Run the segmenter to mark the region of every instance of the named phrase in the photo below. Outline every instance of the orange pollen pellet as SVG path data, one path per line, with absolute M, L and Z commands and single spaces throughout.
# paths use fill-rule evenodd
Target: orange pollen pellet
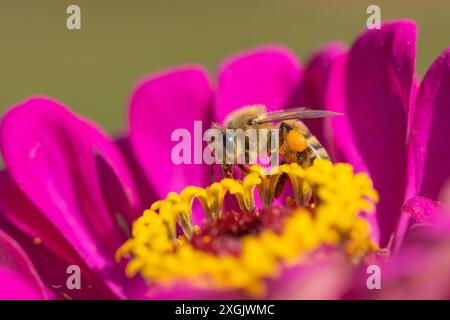
M 297 152 L 303 152 L 307 147 L 307 141 L 303 135 L 299 132 L 295 130 L 291 130 L 286 136 L 285 140 L 290 150 Z

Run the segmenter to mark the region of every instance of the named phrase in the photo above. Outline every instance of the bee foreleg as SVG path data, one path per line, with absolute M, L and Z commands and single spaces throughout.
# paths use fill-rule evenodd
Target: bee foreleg
M 274 198 L 278 198 L 281 194 L 283 190 L 288 177 L 289 176 L 285 173 L 283 173 L 278 179 L 277 183 L 275 187 L 274 194 Z
M 248 174 L 250 170 L 242 164 L 238 164 L 238 166 L 243 176 L 247 175 Z
M 224 167 L 222 164 L 220 167 L 221 179 L 224 179 L 225 177 Z
M 212 184 L 215 183 L 215 174 L 214 165 L 210 165 L 211 177 L 211 182 Z
M 231 165 L 221 165 L 221 175 L 222 179 L 229 178 L 233 178 L 233 174 L 232 167 Z

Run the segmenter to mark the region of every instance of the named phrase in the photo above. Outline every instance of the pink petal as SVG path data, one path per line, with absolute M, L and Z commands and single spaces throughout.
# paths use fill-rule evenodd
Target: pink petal
M 448 47 L 443 53 L 433 64 L 428 71 L 422 83 L 418 87 L 418 81 L 416 80 L 412 108 L 409 116 L 408 131 L 408 179 L 407 198 L 417 195 L 421 195 L 436 200 L 441 188 L 450 175 L 447 169 L 450 159 L 450 151 L 441 147 L 446 143 L 449 136 L 448 121 L 450 117 L 450 104 L 445 97 L 448 91 L 445 87 L 450 87 L 449 49 Z M 396 234 L 400 244 L 410 225 L 409 215 L 402 215 Z M 435 166 L 431 163 L 440 163 Z
M 348 56 L 346 87 L 346 103 L 347 113 L 353 130 L 356 143 L 377 189 L 380 194 L 380 202 L 377 208 L 378 219 L 381 233 L 381 245 L 385 245 L 396 227 L 405 193 L 406 179 L 406 125 L 414 74 L 415 46 L 416 27 L 414 23 L 407 21 L 400 21 L 384 24 L 380 30 L 370 30 L 363 33 L 353 46 Z
M 447 48 L 437 59 L 429 69 L 419 89 L 414 111 L 411 118 L 411 128 L 408 146 L 411 150 L 415 166 L 413 174 L 415 175 L 417 192 L 420 195 L 436 200 L 441 189 L 447 179 L 450 178 L 450 148 L 446 147 L 450 139 L 450 48 Z
M 404 250 L 403 252 L 393 259 L 392 263 L 382 271 L 385 276 L 387 284 L 379 292 L 379 299 L 450 299 L 450 274 L 448 271 L 450 267 L 450 243 L 447 239 L 447 241 L 431 249 L 424 250 L 424 248 L 412 248 L 408 251 Z
M 134 155 L 158 197 L 163 198 L 171 191 L 180 192 L 183 187 L 190 185 L 204 186 L 211 181 L 207 165 L 193 164 L 185 164 L 175 165 L 171 158 L 172 148 L 179 143 L 171 140 L 172 132 L 176 129 L 185 129 L 191 131 L 191 146 L 203 136 L 193 137 L 194 121 L 202 121 L 203 131 L 210 127 L 211 117 L 212 90 L 206 72 L 200 67 L 193 66 L 179 68 L 151 76 L 139 83 L 131 98 L 129 114 L 130 132 L 129 138 Z M 194 152 L 191 152 L 191 159 L 194 164 Z M 201 163 L 203 159 L 198 159 Z
M 6 192 L 12 192 L 12 197 L 3 197 L 2 202 L 9 210 L 6 214 L 13 222 L 32 237 L 36 236 L 40 238 L 57 254 L 67 260 L 72 257 L 67 248 L 71 247 L 79 254 L 89 267 L 96 270 L 105 280 L 109 268 L 116 266 L 113 260 L 115 250 L 126 238 L 126 221 L 132 219 L 133 209 L 137 204 L 137 196 L 131 177 L 119 152 L 114 143 L 95 127 L 78 118 L 59 103 L 46 98 L 33 98 L 22 103 L 8 111 L 2 119 L 0 131 L 1 147 L 8 173 L 18 188 L 15 192 L 11 187 L 5 186 Z M 107 169 L 109 178 L 115 177 L 110 181 L 121 185 L 116 187 L 104 191 L 101 180 Z M 123 212 L 110 212 L 109 209 L 118 208 L 117 203 L 107 200 L 115 197 L 128 200 Z M 118 220 L 124 221 L 119 227 Z M 31 201 L 27 204 L 23 199 Z
M 27 235 L 6 221 L 0 219 L 0 227 L 12 235 L 28 255 L 46 287 L 52 294 L 52 299 L 56 298 L 61 299 L 117 299 L 119 296 L 108 287 L 108 283 L 106 278 L 102 279 L 96 275 L 94 271 L 88 267 L 81 257 L 70 247 L 66 252 L 66 257 L 70 255 L 67 259 L 53 252 L 48 245 L 48 241 L 44 242 L 41 238 L 33 238 Z M 71 264 L 80 267 L 81 285 L 81 289 L 69 289 L 67 286 L 67 279 L 71 275 L 67 273 L 67 269 Z M 64 238 L 61 235 L 57 241 L 64 242 Z
M 410 138 L 412 126 L 413 122 L 412 119 L 414 115 L 415 103 L 419 87 L 420 80 L 419 80 L 417 75 L 416 75 L 413 83 L 411 97 L 410 110 L 408 114 L 407 143 L 407 181 L 405 195 L 405 199 L 411 199 L 409 198 L 414 197 L 418 194 L 417 179 L 416 174 L 415 153 L 414 148 L 410 148 Z M 396 229 L 395 236 L 395 249 L 398 250 L 402 244 L 404 237 L 408 230 L 410 226 L 410 215 L 402 214 L 400 218 Z
M 446 212 L 450 213 L 450 180 L 448 180 L 444 185 L 440 192 L 440 194 L 438 199 L 441 203 L 443 208 L 445 211 Z
M 286 108 L 296 89 L 299 87 L 302 75 L 302 70 L 294 53 L 287 48 L 276 46 L 270 46 L 256 49 L 241 53 L 226 60 L 219 70 L 218 81 L 218 89 L 216 101 L 215 117 L 216 121 L 222 123 L 226 116 L 232 111 L 247 105 L 258 104 L 265 104 L 269 110 Z
M 416 225 L 410 229 L 407 235 L 400 251 L 393 256 L 390 260 L 380 264 L 381 269 L 382 283 L 381 290 L 376 290 L 369 292 L 366 287 L 362 293 L 364 298 L 390 299 L 450 299 L 450 274 L 448 271 L 450 268 L 450 240 L 449 236 L 450 226 L 448 217 L 441 216 L 438 220 L 435 225 Z
M 77 255 L 75 250 L 64 237 L 63 233 L 43 215 L 18 187 L 7 172 L 3 170 L 0 174 L 0 212 L 5 219 L 32 238 L 40 239 L 40 241 L 44 243 L 54 252 L 67 261 L 74 260 L 73 257 Z
M 306 264 L 301 264 L 283 268 L 282 274 L 277 278 L 269 281 L 268 294 L 267 299 L 300 300 L 321 300 L 340 299 L 345 291 L 348 290 L 351 273 L 351 265 L 346 261 L 340 257 L 325 259 L 321 261 L 317 261 Z
M 352 164 L 357 171 L 365 171 L 365 166 L 354 141 L 353 133 L 350 124 L 350 120 L 346 108 L 346 67 L 348 58 L 348 54 L 341 51 L 341 54 L 335 53 L 329 71 L 327 89 L 325 93 L 326 109 L 331 111 L 343 113 L 343 116 L 327 119 L 325 129 L 325 135 L 327 143 L 330 149 L 330 155 L 336 162 L 347 162 Z
M 96 243 L 94 239 L 97 235 L 110 249 L 115 249 L 120 243 L 120 239 L 111 235 L 119 234 L 117 227 L 106 207 L 101 188 L 98 182 L 98 172 L 96 155 L 105 152 L 118 158 L 119 154 L 112 143 L 92 126 L 78 119 L 64 107 L 57 102 L 44 98 L 33 98 L 22 103 L 8 111 L 4 116 L 1 123 L 1 147 L 8 172 L 19 187 L 41 212 L 61 230 L 70 239 L 80 244 L 79 250 L 90 256 L 98 256 L 98 252 L 102 248 L 88 247 L 82 243 Z M 90 229 L 96 232 L 94 236 Z
M 1 230 L 0 231 L 0 300 L 11 299 L 19 299 L 23 300 L 36 299 L 47 299 L 44 286 L 26 253 L 23 250 L 14 240 Z
M 341 64 L 346 56 L 346 50 L 340 42 L 334 42 L 326 45 L 319 49 L 312 57 L 306 68 L 301 86 L 296 96 L 290 104 L 294 106 L 306 106 L 313 109 L 323 109 L 337 111 L 343 111 L 343 106 L 345 94 L 343 83 L 344 81 L 344 68 L 337 68 L 336 64 Z M 330 152 L 332 148 L 332 143 L 327 136 L 330 126 L 330 119 L 308 119 L 304 121 L 311 131 Z M 337 71 L 341 74 L 336 75 Z
M 218 300 L 243 299 L 245 296 L 241 293 L 234 291 L 203 289 L 193 286 L 187 283 L 179 283 L 169 287 L 158 287 L 148 290 L 145 296 L 148 298 L 156 300 Z
M 139 211 L 141 212 L 147 208 L 149 208 L 154 201 L 159 200 L 155 190 L 151 186 L 150 182 L 148 181 L 144 172 L 142 168 L 138 162 L 131 146 L 129 137 L 123 136 L 116 139 L 116 144 L 119 148 L 122 154 L 133 177 L 141 203 L 141 207 Z

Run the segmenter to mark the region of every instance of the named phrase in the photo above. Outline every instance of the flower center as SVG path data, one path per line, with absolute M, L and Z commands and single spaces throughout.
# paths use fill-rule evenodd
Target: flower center
M 283 231 L 283 222 L 285 217 L 292 215 L 294 209 L 288 208 L 275 207 L 273 208 L 265 208 L 259 211 L 255 210 L 247 213 L 243 213 L 235 210 L 225 212 L 220 219 L 205 222 L 200 228 L 199 232 L 194 233 L 189 243 L 196 249 L 211 253 L 217 255 L 230 255 L 239 256 L 242 252 L 242 239 L 246 236 L 258 236 L 263 232 L 272 231 L 279 234 Z
M 371 238 L 369 224 L 359 213 L 373 211 L 373 202 L 379 200 L 370 180 L 364 173 L 354 174 L 352 167 L 346 164 L 333 164 L 327 160 L 317 159 L 311 167 L 303 168 L 295 163 L 282 165 L 276 172 L 267 172 L 261 167 L 253 166 L 243 180 L 225 179 L 206 188 L 187 186 L 180 194 L 171 193 L 163 200 L 155 202 L 133 225 L 132 237 L 118 249 L 116 256 L 118 261 L 124 256 L 131 257 L 126 269 L 126 275 L 133 276 L 138 272 L 152 284 L 169 285 L 179 281 L 189 281 L 193 286 L 227 290 L 238 289 L 253 295 L 260 295 L 265 293 L 265 279 L 275 277 L 282 266 L 303 261 L 318 251 L 325 248 L 343 252 L 352 262 L 357 262 L 378 248 Z M 274 207 L 273 202 L 279 193 L 281 180 L 287 177 L 292 187 L 294 199 L 286 198 L 287 207 Z M 192 225 L 192 206 L 195 198 L 199 199 L 207 220 L 200 226 Z M 236 197 L 240 210 L 223 210 L 226 193 Z M 257 188 L 263 208 L 255 209 L 254 192 Z M 182 229 L 183 235 L 177 237 L 177 225 Z M 314 203 L 310 204 L 310 196 L 314 195 Z

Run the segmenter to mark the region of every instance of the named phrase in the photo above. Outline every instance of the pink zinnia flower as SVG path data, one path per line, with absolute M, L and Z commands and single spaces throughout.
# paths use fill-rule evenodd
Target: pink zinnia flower
M 147 292 L 160 287 L 157 278 L 148 286 L 139 276 L 129 280 L 124 273 L 125 263 L 117 264 L 114 260 L 115 251 L 130 237 L 131 223 L 155 201 L 191 185 L 205 187 L 211 183 L 207 165 L 172 165 L 170 134 L 177 128 L 192 129 L 194 120 L 202 120 L 205 130 L 213 121 L 222 122 L 231 111 L 246 105 L 263 104 L 269 109 L 309 106 L 344 112 L 346 116 L 341 118 L 306 122 L 311 130 L 325 146 L 334 161 L 350 163 L 356 171 L 368 172 L 380 197 L 375 216 L 366 216 L 371 226 L 371 237 L 383 249 L 394 234 L 396 251 L 385 264 L 378 260 L 387 279 L 379 293 L 382 298 L 414 297 L 410 292 L 421 292 L 425 297 L 449 297 L 450 279 L 437 279 L 433 274 L 423 283 L 421 271 L 435 264 L 444 271 L 450 264 L 442 255 L 448 253 L 448 229 L 444 213 L 449 207 L 435 203 L 449 174 L 450 152 L 444 146 L 450 135 L 450 48 L 446 49 L 430 68 L 422 81 L 418 80 L 414 68 L 416 35 L 416 25 L 408 20 L 385 23 L 381 29 L 365 31 L 348 50 L 339 43 L 331 43 L 320 49 L 304 69 L 292 51 L 278 46 L 270 46 L 239 54 L 225 61 L 218 72 L 217 82 L 211 81 L 206 71 L 200 66 L 182 66 L 144 79 L 137 86 L 129 102 L 129 133 L 115 142 L 93 124 L 73 113 L 60 103 L 46 97 L 33 97 L 11 108 L 2 118 L 0 130 L 1 149 L 6 168 L 0 175 L 0 279 L 4 291 L 0 292 L 1 298 L 79 298 L 83 299 L 142 298 L 192 298 L 243 297 L 242 291 L 231 290 L 221 291 L 204 283 L 201 288 L 182 282 L 163 291 Z M 359 298 L 372 296 L 367 287 L 363 264 L 358 268 L 340 255 L 284 267 L 265 281 L 267 298 Z M 65 286 L 67 265 L 80 266 L 83 283 L 81 290 L 67 290 Z M 417 236 L 410 217 L 427 225 Z M 439 282 L 439 290 L 421 290 Z M 408 278 L 407 286 L 400 280 Z M 442 196 L 444 204 L 449 197 Z M 268 216 L 277 214 L 269 210 Z

